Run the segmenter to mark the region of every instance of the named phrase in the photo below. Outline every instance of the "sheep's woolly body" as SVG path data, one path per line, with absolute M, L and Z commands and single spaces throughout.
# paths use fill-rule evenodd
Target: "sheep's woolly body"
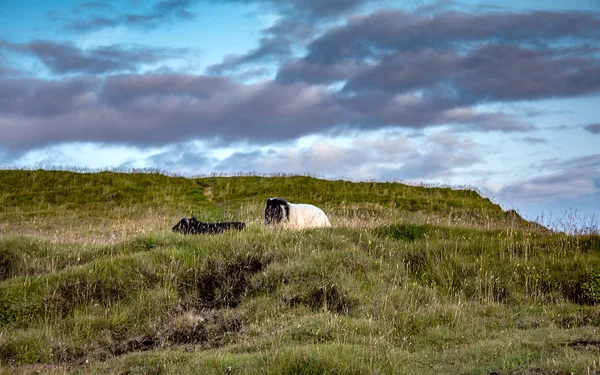
M 289 203 L 289 208 L 290 206 L 288 222 L 284 225 L 294 229 L 310 228 L 321 227 L 332 227 L 325 213 L 319 208 L 313 205 L 307 204 L 295 204 Z

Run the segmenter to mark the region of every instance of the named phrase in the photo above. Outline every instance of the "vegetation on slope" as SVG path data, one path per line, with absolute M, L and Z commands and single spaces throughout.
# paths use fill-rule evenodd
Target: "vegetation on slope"
M 596 372 L 600 345 L 600 236 L 592 234 L 574 236 L 548 231 L 500 208 L 472 191 L 407 186 L 393 183 L 355 183 L 299 177 L 218 177 L 191 179 L 168 177 L 157 174 L 78 173 L 41 171 L 0 171 L 0 366 L 5 372 L 161 374 L 179 373 L 308 374 L 424 373 L 541 374 Z M 330 217 L 334 228 L 299 231 L 266 231 L 261 225 L 265 199 L 269 196 L 283 196 L 291 201 L 318 204 Z M 208 236 L 182 236 L 169 232 L 179 217 L 195 215 L 204 221 L 236 219 L 249 223 L 247 231 Z

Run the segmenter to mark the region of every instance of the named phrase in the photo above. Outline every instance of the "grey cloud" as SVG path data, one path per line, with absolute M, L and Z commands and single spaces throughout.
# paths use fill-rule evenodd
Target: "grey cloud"
M 328 84 L 340 81 L 344 81 L 360 72 L 363 66 L 353 63 L 339 63 L 328 65 L 310 63 L 303 59 L 294 59 L 281 66 L 277 74 L 276 79 L 278 82 L 285 83 L 304 82 L 314 84 Z
M 366 165 L 371 165 L 374 160 L 373 155 L 368 152 L 366 148 L 358 149 L 337 146 L 325 141 L 318 141 L 306 148 L 300 148 L 293 146 L 270 147 L 266 149 L 236 152 L 215 165 L 214 170 L 226 173 L 234 173 L 242 171 L 250 171 L 260 173 L 293 173 L 298 174 L 316 171 L 322 175 L 333 177 L 357 177 L 357 172 Z
M 224 57 L 224 62 L 208 67 L 206 71 L 210 74 L 220 75 L 232 71 L 236 70 L 244 65 L 249 64 L 270 62 L 272 60 L 282 59 L 291 55 L 292 51 L 288 41 L 271 38 L 261 38 L 259 47 L 250 51 L 243 55 L 237 55 Z
M 571 125 L 561 124 L 559 125 L 547 127 L 547 129 L 557 132 L 561 132 L 567 130 L 574 130 L 578 128 L 579 127 L 575 125 Z M 569 112 L 564 112 L 567 113 L 574 113 L 571 111 L 567 111 Z
M 332 178 L 348 178 L 362 180 L 369 179 L 434 181 L 456 175 L 462 169 L 471 167 L 480 161 L 478 155 L 481 147 L 468 139 L 447 133 L 440 133 L 417 139 L 410 139 L 396 131 L 381 131 L 356 134 L 346 138 L 340 143 L 334 138 L 322 137 L 307 146 L 300 146 L 292 142 L 276 143 L 263 148 L 258 148 L 248 145 L 237 144 L 237 149 L 246 149 L 234 153 L 224 159 L 216 157 L 219 148 L 204 142 L 184 141 L 164 146 L 161 151 L 150 156 L 133 158 L 122 163 L 118 168 L 150 168 L 171 173 L 191 176 L 210 173 L 224 173 L 228 174 L 241 173 L 311 173 Z M 54 155 L 61 152 L 59 146 L 52 146 L 38 151 L 40 155 Z M 63 165 L 79 165 L 73 162 L 67 163 Z M 57 165 L 49 161 L 47 166 Z
M 255 3 L 267 5 L 271 7 L 275 7 L 280 13 L 288 18 L 295 19 L 318 20 L 335 18 L 349 13 L 358 9 L 370 0 L 289 0 L 285 1 L 275 0 L 212 0 L 212 2 L 219 3 Z
M 81 73 L 88 74 L 100 74 L 118 72 L 136 72 L 143 64 L 152 64 L 171 59 L 182 59 L 192 54 L 190 49 L 177 49 L 162 47 L 151 47 L 120 45 L 102 46 L 85 50 L 81 49 L 71 44 L 37 40 L 27 43 L 10 43 L 0 41 L 0 48 L 8 51 L 31 55 L 37 58 L 55 74 Z
M 443 92 L 430 90 L 426 90 L 423 95 L 411 94 L 393 96 L 376 93 L 349 96 L 339 95 L 338 98 L 345 107 L 350 109 L 359 115 L 352 118 L 352 124 L 367 127 L 403 126 L 413 128 L 422 128 L 433 125 L 454 124 L 456 129 L 466 131 L 474 130 L 485 131 L 528 131 L 533 129 L 532 125 L 524 124 L 514 116 L 500 112 L 479 112 L 463 104 L 459 98 L 452 94 L 447 95 Z
M 80 19 L 68 22 L 65 26 L 67 30 L 84 32 L 97 30 L 108 27 L 116 27 L 120 25 L 145 29 L 149 29 L 158 27 L 166 23 L 177 21 L 186 21 L 193 20 L 196 15 L 190 9 L 198 0 L 163 0 L 153 5 L 151 9 L 147 12 L 119 14 L 114 16 L 107 16 L 96 14 L 90 18 L 84 19 Z
M 116 27 L 121 25 L 145 29 L 156 28 L 168 22 L 193 20 L 197 15 L 191 10 L 197 3 L 205 2 L 249 4 L 253 3 L 273 7 L 288 20 L 313 21 L 327 19 L 334 19 L 358 9 L 369 0 L 291 0 L 287 1 L 269 0 L 165 0 L 155 4 L 151 9 L 146 12 L 117 14 L 113 16 L 109 16 L 102 14 L 106 9 L 98 5 L 102 3 L 87 3 L 86 10 L 95 10 L 97 13 L 88 18 L 74 20 L 66 23 L 65 28 L 72 31 L 87 32 L 109 27 Z
M 514 13 L 493 13 L 474 15 L 458 12 L 447 12 L 429 16 L 419 16 L 400 10 L 383 10 L 368 15 L 351 18 L 347 24 L 327 31 L 323 36 L 310 44 L 307 61 L 329 64 L 346 60 L 363 60 L 367 57 L 376 56 L 389 51 L 407 51 L 434 48 L 440 50 L 453 48 L 470 42 L 481 43 L 513 43 L 554 42 L 567 39 L 594 42 L 600 40 L 600 18 L 593 14 L 578 12 L 556 12 L 540 11 L 520 14 Z
M 7 151 L 4 151 L 2 147 L 0 147 L 0 169 L 2 169 L 6 167 L 4 166 L 12 162 L 19 155 L 15 154 L 12 154 Z
M 575 12 L 494 13 L 474 15 L 458 12 L 447 12 L 430 16 L 420 16 L 400 10 L 385 10 L 366 15 L 353 17 L 344 25 L 330 29 L 308 45 L 308 54 L 302 58 L 289 61 L 280 67 L 276 80 L 282 83 L 306 82 L 316 84 L 344 83 L 343 92 L 362 97 L 390 96 L 418 91 L 440 92 L 447 100 L 452 96 L 456 106 L 466 106 L 485 102 L 526 100 L 587 95 L 600 91 L 600 61 L 595 43 L 600 39 L 600 19 L 597 15 Z M 572 47 L 565 48 L 563 41 L 576 42 Z
M 600 212 L 600 191 L 596 193 L 573 196 L 557 197 L 550 200 L 545 200 L 537 202 L 520 202 L 519 213 L 529 220 L 534 220 L 552 229 L 572 233 L 575 231 L 580 231 L 584 233 L 598 233 L 600 229 L 598 221 L 598 212 Z
M 386 174 L 389 177 L 394 177 L 401 180 L 404 179 L 412 180 L 423 179 L 432 179 L 448 177 L 456 174 L 456 169 L 459 168 L 469 167 L 481 161 L 480 157 L 476 153 L 460 151 L 453 153 L 436 151 L 429 154 L 415 154 L 410 162 L 405 164 L 401 168 L 388 170 Z
M 278 74 L 277 80 L 281 82 L 291 82 L 302 81 L 314 83 L 328 83 L 336 81 L 346 80 L 343 90 L 347 92 L 381 92 L 389 94 L 402 93 L 425 88 L 453 93 L 464 104 L 499 100 L 503 101 L 584 95 L 600 91 L 600 60 L 592 53 L 585 56 L 571 56 L 563 54 L 560 50 L 537 51 L 508 45 L 488 45 L 463 54 L 452 51 L 441 51 L 431 50 L 399 52 L 384 58 L 377 63 L 362 66 L 356 63 L 314 64 L 300 59 L 283 66 Z
M 11 117 L 16 121 L 35 118 L 43 119 L 59 116 L 76 116 L 81 110 L 91 110 L 95 104 L 94 94 L 93 90 L 98 86 L 100 80 L 88 77 L 86 78 L 68 79 L 57 81 L 30 79 L 6 79 L 0 80 L 0 122 L 10 122 L 7 117 Z M 18 134 L 18 125 L 9 125 L 4 125 L 6 130 L 5 135 L 13 131 Z M 41 127 L 53 126 L 51 120 Z M 25 138 L 31 136 L 26 132 L 19 136 Z M 60 122 L 53 125 L 59 127 Z
M 363 0 L 293 0 L 285 2 L 271 1 L 275 4 L 280 3 L 280 6 L 285 14 L 292 15 L 301 14 L 311 18 L 335 17 L 357 9 L 367 1 Z
M 368 68 L 350 79 L 344 89 L 350 91 L 379 90 L 390 92 L 402 92 L 412 90 L 419 87 L 443 84 L 456 90 L 459 95 L 470 102 L 492 100 L 515 100 L 541 97 L 568 96 L 584 94 L 600 90 L 600 62 L 591 55 L 586 58 L 580 57 L 565 57 L 557 51 L 536 51 L 508 45 L 488 45 L 474 50 L 464 56 L 454 52 L 426 50 L 417 52 L 399 53 L 388 59 L 383 59 L 381 63 Z
M 575 168 L 579 169 L 584 168 L 598 168 L 600 171 L 600 154 L 594 154 L 578 157 L 572 158 L 564 160 L 559 159 L 555 159 L 548 161 L 548 166 L 553 168 L 560 169 L 570 169 Z
M 198 76 L 172 75 L 168 76 L 130 76 L 112 77 L 107 80 L 103 91 L 99 96 L 101 101 L 119 109 L 119 113 L 135 116 L 140 116 L 158 129 L 171 124 L 178 127 L 180 131 L 190 130 L 190 134 L 207 139 L 213 138 L 269 140 L 287 139 L 316 132 L 344 123 L 346 115 L 344 109 L 333 101 L 329 93 L 322 89 L 301 84 L 295 85 L 280 85 L 269 82 L 249 85 L 235 83 L 225 78 Z
M 469 140 L 460 140 L 447 133 L 441 133 L 417 142 L 410 142 L 404 137 L 385 134 L 374 140 L 364 140 L 359 137 L 354 139 L 349 146 L 339 146 L 326 141 L 317 141 L 306 148 L 283 147 L 236 153 L 218 163 L 214 168 L 218 171 L 232 173 L 244 170 L 262 173 L 305 173 L 316 170 L 320 175 L 364 180 L 374 178 L 388 180 L 432 180 L 455 175 L 458 169 L 472 166 L 480 161 L 476 146 Z
M 283 86 L 271 83 L 244 85 L 232 82 L 224 78 L 180 75 L 138 75 L 134 76 L 113 76 L 103 80 L 82 77 L 59 81 L 29 80 L 0 80 L 0 109 L 0 125 L 3 129 L 2 144 L 12 148 L 28 148 L 56 142 L 80 141 L 115 142 L 124 144 L 157 145 L 196 138 L 205 139 L 221 138 L 228 141 L 250 139 L 260 142 L 294 138 L 301 135 L 319 132 L 346 122 L 347 115 L 342 107 L 337 105 L 325 90 L 300 84 Z
M 95 2 L 86 2 L 79 5 L 74 9 L 75 11 L 86 10 L 97 10 L 102 9 L 100 10 L 105 10 L 111 9 L 110 5 L 106 4 L 107 3 Z
M 272 62 L 281 62 L 293 55 L 293 46 L 311 38 L 315 32 L 315 28 L 307 24 L 288 20 L 283 20 L 264 30 L 263 31 L 264 37 L 260 38 L 258 47 L 249 51 L 242 55 L 235 55 L 225 57 L 222 63 L 210 66 L 206 69 L 209 74 L 218 75 L 237 70 L 248 64 L 252 64 Z
M 251 84 L 236 83 L 227 78 L 176 74 L 114 75 L 102 78 L 79 77 L 61 80 L 13 79 L 0 81 L 0 125 L 3 130 L 2 143 L 11 148 L 28 148 L 56 142 L 82 141 L 99 142 L 113 142 L 136 145 L 162 145 L 186 139 L 219 140 L 230 142 L 245 140 L 259 143 L 288 140 L 310 134 L 347 130 L 378 129 L 394 126 L 416 128 L 452 123 L 456 129 L 475 130 L 523 131 L 531 129 L 505 113 L 479 112 L 467 107 L 457 107 L 453 100 L 412 96 L 404 98 L 362 97 L 351 98 L 338 95 L 322 86 L 312 86 L 300 83 L 283 85 L 273 81 Z
M 496 100 L 515 100 L 574 96 L 592 93 L 600 90 L 600 61 L 592 55 L 585 57 L 566 57 L 554 52 L 529 50 L 512 46 L 486 46 L 476 51 L 464 61 L 463 70 L 459 72 L 460 76 L 455 81 L 455 87 L 460 91 L 462 96 L 472 98 L 477 101 Z
M 520 139 L 526 143 L 533 144 L 547 144 L 548 142 L 546 139 L 538 137 L 524 137 Z
M 533 177 L 531 179 L 511 184 L 502 188 L 498 194 L 503 200 L 519 203 L 530 203 L 549 202 L 557 199 L 577 197 L 583 195 L 596 194 L 599 190 L 596 182 L 600 177 L 600 171 L 596 168 L 578 168 L 574 169 L 567 169 L 558 171 L 552 174 Z
M 590 124 L 584 127 L 586 130 L 594 134 L 600 134 L 600 123 L 596 123 L 594 124 Z
M 84 20 L 77 20 L 69 22 L 65 27 L 68 31 L 93 31 L 102 29 L 107 28 L 116 27 L 123 23 L 123 21 L 117 18 L 112 18 L 104 16 L 94 16 L 93 18 Z
M 80 162 L 80 161 L 70 156 L 63 152 L 57 147 L 53 147 L 47 154 L 41 156 L 36 160 L 36 164 L 41 168 L 47 168 L 58 169 L 71 167 L 75 167 L 79 166 L 84 167 Z
M 318 30 L 318 28 L 314 25 L 300 21 L 296 21 L 287 19 L 282 19 L 273 25 L 267 28 L 263 31 L 265 35 L 273 37 L 284 37 L 294 41 L 303 42 L 310 41 Z
M 464 168 L 473 166 L 481 161 L 477 145 L 470 140 L 462 140 L 447 132 L 433 134 L 427 140 L 428 148 L 423 151 L 422 146 L 414 150 L 408 157 L 404 158 L 406 162 L 399 168 L 392 168 L 386 171 L 385 176 L 389 178 L 414 180 L 419 179 L 437 179 L 441 177 L 447 177 L 455 175 L 458 168 Z
M 480 3 L 473 3 L 473 4 L 451 0 L 437 0 L 432 2 L 426 3 L 414 9 L 413 13 L 420 16 L 427 15 L 433 15 L 438 13 L 459 10 L 473 12 L 499 12 L 508 9 L 508 7 L 502 4 Z
M 219 173 L 238 173 L 244 171 L 250 173 L 291 173 L 295 171 L 299 173 L 296 169 L 297 165 L 293 165 L 288 156 L 282 154 L 274 151 L 269 151 L 254 150 L 246 151 L 236 152 L 214 165 L 213 170 Z
M 237 72 L 226 75 L 231 79 L 239 82 L 243 82 L 254 79 L 258 77 L 264 77 L 268 76 L 272 74 L 272 72 L 269 68 L 265 67 L 258 67 L 254 68 L 250 68 Z
M 198 175 L 210 170 L 212 165 L 217 161 L 207 149 L 202 150 L 202 145 L 198 145 L 192 142 L 185 142 L 179 144 L 171 145 L 162 151 L 144 159 L 144 167 L 163 170 L 170 173 L 185 173 Z M 129 161 L 120 166 L 125 167 L 135 166 L 135 161 Z
M 399 53 L 384 57 L 379 63 L 366 66 L 355 75 L 350 77 L 344 87 L 344 91 L 354 92 L 377 91 L 389 93 L 410 91 L 422 87 L 437 85 L 451 77 L 453 72 L 460 66 L 460 55 L 447 51 L 441 51 L 427 50 L 414 52 Z
M 565 159 L 557 158 L 547 160 L 541 165 L 536 167 L 549 172 L 523 181 L 516 182 L 502 188 L 499 193 L 500 197 L 508 201 L 523 203 L 529 203 L 550 202 L 558 199 L 575 198 L 583 195 L 600 194 L 598 183 L 600 179 L 600 153 Z
M 0 78 L 5 77 L 16 77 L 22 75 L 23 72 L 18 69 L 14 67 L 7 61 L 3 58 L 1 54 L 0 55 Z

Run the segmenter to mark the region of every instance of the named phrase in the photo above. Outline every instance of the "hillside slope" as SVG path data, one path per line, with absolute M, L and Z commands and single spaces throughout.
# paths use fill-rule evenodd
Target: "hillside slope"
M 240 218 L 257 224 L 261 222 L 265 201 L 268 197 L 281 196 L 291 201 L 316 204 L 327 210 L 329 215 L 340 220 L 339 225 L 347 225 L 351 221 L 360 221 L 363 226 L 367 221 L 386 222 L 400 218 L 410 220 L 443 221 L 448 224 L 464 222 L 486 225 L 510 222 L 515 225 L 528 225 L 515 212 L 503 212 L 500 207 L 470 190 L 455 190 L 448 188 L 430 188 L 392 183 L 332 181 L 302 176 L 263 177 L 252 176 L 195 178 L 169 177 L 155 173 L 78 173 L 58 171 L 24 171 L 0 170 L 0 231 L 9 232 L 61 233 L 56 239 L 68 239 L 70 233 L 76 236 L 89 232 L 90 228 L 116 232 L 136 227 L 137 231 L 165 229 L 182 216 L 195 216 L 204 221 Z
M 528 222 L 468 190 L 416 187 L 393 183 L 330 181 L 298 176 L 264 177 L 247 176 L 188 179 L 155 174 L 79 173 L 48 171 L 0 171 L 0 373 L 89 373 L 168 374 L 174 373 L 309 374 L 529 373 L 542 374 L 595 372 L 598 359 L 600 316 L 600 235 L 572 236 L 555 233 Z M 316 204 L 329 215 L 334 228 L 303 231 L 266 231 L 261 224 L 265 198 L 280 195 L 291 201 Z M 169 231 L 180 217 L 194 215 L 205 221 L 236 219 L 249 224 L 244 232 L 205 236 L 180 236 Z

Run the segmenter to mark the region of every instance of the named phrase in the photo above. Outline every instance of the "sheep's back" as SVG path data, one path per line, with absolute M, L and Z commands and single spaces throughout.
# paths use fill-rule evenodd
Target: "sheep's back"
M 291 227 L 300 229 L 300 228 L 323 227 L 332 227 L 325 213 L 319 208 L 313 205 L 307 204 L 294 204 L 290 203 L 289 224 Z

